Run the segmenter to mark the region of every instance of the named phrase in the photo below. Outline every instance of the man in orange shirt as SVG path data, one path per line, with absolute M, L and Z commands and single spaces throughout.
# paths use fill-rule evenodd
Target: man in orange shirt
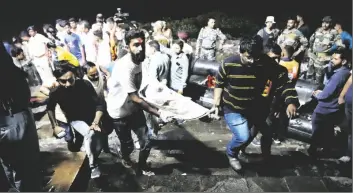
M 270 122 L 272 130 L 273 129 L 275 129 L 274 134 L 274 139 L 273 139 L 275 144 L 279 144 L 285 140 L 290 118 L 289 119 L 286 115 L 284 104 L 284 100 L 282 99 L 275 99 L 273 106 L 274 111 L 273 112 L 269 117 Z M 295 51 L 293 46 L 286 45 L 282 50 L 282 56 L 280 61 L 279 64 L 287 68 L 288 72 L 288 77 L 292 80 L 295 84 L 298 78 L 299 63 L 293 59 L 293 54 Z
M 286 45 L 283 49 L 282 52 L 282 57 L 279 63 L 281 65 L 287 68 L 289 77 L 292 81 L 296 81 L 298 79 L 299 63 L 295 60 L 293 59 L 293 55 L 295 51 L 293 46 Z

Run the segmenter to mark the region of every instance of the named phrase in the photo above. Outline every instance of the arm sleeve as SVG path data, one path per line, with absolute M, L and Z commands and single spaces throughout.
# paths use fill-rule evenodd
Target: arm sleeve
M 226 36 L 220 31 L 222 30 L 217 29 L 217 36 L 220 40 L 220 45 L 223 45 L 226 39 Z
M 297 80 L 298 79 L 299 65 L 297 62 L 293 67 L 292 70 L 293 74 L 293 78 L 291 79 Z
M 160 48 L 161 52 L 166 54 L 170 56 L 174 55 L 173 54 L 173 52 L 171 51 L 172 50 L 166 47 L 162 44 L 160 44 Z
M 349 49 L 352 49 L 352 37 L 349 33 L 347 37 L 348 38 L 349 44 Z
M 226 67 L 224 61 L 222 61 L 222 62 L 217 73 L 216 78 L 216 86 L 214 87 L 219 88 L 224 88 L 226 82 L 227 74 Z
M 158 77 L 159 73 L 158 75 L 159 68 L 158 63 L 158 59 L 154 58 L 153 57 L 150 61 L 150 63 L 148 69 L 148 73 L 151 78 L 154 78 L 158 80 Z
M 36 35 L 39 36 L 41 41 L 44 43 L 48 43 L 52 41 L 43 35 L 39 34 Z
M 344 47 L 342 39 L 340 34 L 337 34 L 334 39 L 333 42 L 336 46 L 337 44 L 337 47 Z
M 280 47 L 282 45 L 284 40 L 284 36 L 282 32 L 281 36 L 280 34 L 277 40 L 277 43 Z
M 299 104 L 298 96 L 297 92 L 295 88 L 295 83 L 290 80 L 288 76 L 287 70 L 285 67 L 274 64 L 272 73 L 273 72 L 271 80 L 274 88 L 275 90 L 275 95 L 279 95 L 284 101 L 286 105 L 293 104 L 297 107 L 299 107 L 300 103 Z
M 80 37 L 77 35 L 76 37 L 78 41 L 78 44 L 79 46 L 83 46 L 83 43 Z
M 300 47 L 299 49 L 302 53 L 302 51 L 306 51 L 305 50 L 308 46 L 308 41 L 306 37 L 298 30 L 299 37 Z
M 58 102 L 58 93 L 56 89 L 55 90 L 50 92 L 47 105 L 47 112 L 48 110 L 51 111 L 55 111 L 56 106 Z
M 104 99 L 99 98 L 94 88 L 90 82 L 86 80 L 84 80 L 85 84 L 87 87 L 87 92 L 88 96 L 91 96 L 92 97 L 94 102 L 96 105 L 96 111 L 100 111 L 104 112 L 105 108 L 106 108 L 105 106 Z
M 260 29 L 257 33 L 257 35 L 261 37 L 262 39 L 263 37 L 263 29 Z
M 337 91 L 340 87 L 339 86 L 344 84 L 345 83 L 347 79 L 346 78 L 348 77 L 343 77 L 339 76 L 341 77 L 334 77 L 337 79 L 331 80 L 325 85 L 325 86 L 322 92 L 320 92 L 317 96 L 316 94 L 316 99 L 320 101 L 324 101 L 329 98 L 333 95 L 336 94 L 336 89 Z
M 188 77 L 189 69 L 189 63 L 188 59 L 186 55 L 183 55 L 180 61 L 181 62 L 180 66 L 181 65 L 183 70 L 182 75 L 181 81 L 182 83 L 182 88 L 185 88 L 187 84 L 186 82 Z
M 316 32 L 314 32 L 311 36 L 309 40 L 309 48 L 312 49 L 315 39 L 315 36 Z
M 196 50 L 195 54 L 198 55 L 199 53 L 202 41 L 202 37 L 203 31 L 204 28 L 201 28 L 201 29 L 198 36 L 196 43 Z

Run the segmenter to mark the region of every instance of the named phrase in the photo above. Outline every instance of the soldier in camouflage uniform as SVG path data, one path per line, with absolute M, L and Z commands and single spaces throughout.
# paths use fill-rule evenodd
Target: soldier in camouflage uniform
M 282 51 L 285 46 L 293 46 L 295 53 L 293 54 L 293 58 L 296 58 L 297 63 L 301 63 L 301 62 L 300 58 L 298 61 L 298 56 L 303 54 L 308 46 L 308 41 L 306 37 L 297 29 L 295 27 L 296 22 L 296 18 L 292 17 L 287 20 L 287 27 L 282 33 L 279 37 L 277 41 L 278 45 L 280 45 L 282 49 Z
M 323 83 L 324 75 L 324 67 L 331 59 L 331 54 L 333 51 L 332 47 L 335 43 L 337 46 L 337 48 L 341 47 L 345 48 L 337 31 L 333 28 L 332 23 L 332 18 L 329 16 L 325 16 L 322 21 L 322 27 L 316 30 L 316 32 L 310 37 L 309 44 L 310 44 L 309 51 L 309 62 L 308 66 L 307 79 L 313 79 L 316 83 L 321 84 Z
M 226 37 L 218 28 L 214 30 L 215 23 L 215 19 L 211 18 L 209 18 L 208 23 L 208 25 L 200 30 L 197 41 L 196 46 L 196 50 L 195 57 L 212 61 L 215 61 L 216 57 L 216 42 L 219 38 L 220 41 L 219 46 L 220 44 L 220 48 L 222 48 L 223 44 L 226 39 Z

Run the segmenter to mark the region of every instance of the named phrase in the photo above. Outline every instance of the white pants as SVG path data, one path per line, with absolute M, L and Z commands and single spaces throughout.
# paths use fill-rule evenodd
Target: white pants
M 54 84 L 56 80 L 54 76 L 53 75 L 51 67 L 49 61 L 48 57 L 44 56 L 39 58 L 34 56 L 33 63 L 35 66 L 42 81 L 42 85 L 45 87 L 50 87 Z

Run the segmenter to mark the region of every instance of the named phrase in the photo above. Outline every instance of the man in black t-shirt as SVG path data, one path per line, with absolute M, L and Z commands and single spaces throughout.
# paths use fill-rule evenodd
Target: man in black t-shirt
M 91 170 L 91 178 L 98 178 L 101 174 L 96 161 L 101 150 L 102 149 L 95 145 L 101 141 L 99 137 L 101 130 L 100 125 L 105 107 L 104 103 L 98 96 L 93 86 L 89 81 L 81 79 L 76 79 L 72 65 L 67 61 L 59 61 L 56 65 L 56 71 L 55 69 L 54 74 L 60 86 L 56 88 L 50 93 L 47 107 L 48 115 L 52 125 L 53 130 L 58 134 L 63 133 L 64 128 L 60 127 L 55 117 L 55 108 L 57 104 L 59 104 L 68 122 L 73 128 L 73 129 L 84 137 L 84 145 L 86 153 L 88 157 Z

